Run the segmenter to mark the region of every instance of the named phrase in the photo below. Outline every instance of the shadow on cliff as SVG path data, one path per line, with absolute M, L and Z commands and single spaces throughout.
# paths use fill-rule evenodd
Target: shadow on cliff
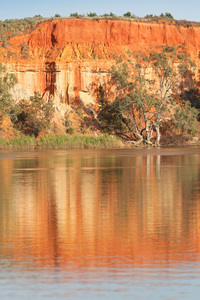
M 55 96 L 56 88 L 55 83 L 56 85 L 56 74 L 58 71 L 56 70 L 56 66 L 55 62 L 48 62 L 45 64 L 46 78 L 46 86 L 45 93 L 48 93 L 50 97 L 51 95 L 54 96 Z

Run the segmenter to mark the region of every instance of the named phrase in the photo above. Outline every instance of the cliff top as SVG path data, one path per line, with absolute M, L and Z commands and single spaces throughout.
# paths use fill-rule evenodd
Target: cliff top
M 186 26 L 179 24 L 169 17 L 161 18 L 156 22 L 153 17 L 150 19 L 140 19 L 125 17 L 116 19 L 117 18 L 103 17 L 59 18 L 45 19 L 41 17 L 27 18 L 23 28 L 20 27 L 20 20 L 16 20 L 19 27 L 16 27 L 14 22 L 10 24 L 10 31 L 3 26 L 5 39 L 3 39 L 3 34 L 1 34 L 3 41 L 0 41 L 0 62 L 5 63 L 15 63 L 23 65 L 29 60 L 30 69 L 35 69 L 36 61 L 40 67 L 43 63 L 56 63 L 61 62 L 65 64 L 74 61 L 85 61 L 89 59 L 95 63 L 96 59 L 112 60 L 129 51 L 133 52 L 138 51 L 151 51 L 167 44 L 184 46 L 189 53 L 194 57 L 199 57 L 200 41 L 200 26 L 196 23 L 191 22 Z M 50 69 L 54 69 L 53 64 Z M 98 67 L 100 62 L 98 60 Z
M 47 18 L 40 16 L 42 15 L 37 15 L 33 17 L 29 17 L 22 19 L 7 19 L 4 21 L 0 21 L 0 41 L 6 46 L 10 38 L 18 35 L 30 33 L 37 27 L 37 25 L 48 21 L 66 19 L 82 19 L 91 20 L 95 21 L 104 19 L 107 20 L 121 20 L 146 23 L 157 23 L 161 24 L 163 23 L 172 24 L 178 27 L 180 26 L 187 27 L 193 26 L 196 27 L 200 27 L 200 22 L 189 21 L 185 20 L 175 20 L 170 13 L 161 14 L 160 16 L 152 15 L 147 15 L 141 18 L 130 14 L 132 13 L 128 12 L 122 16 L 118 16 L 112 13 L 108 14 L 100 15 L 99 16 L 95 13 L 91 13 L 87 14 L 87 16 L 76 13 L 70 14 L 70 17 L 62 17 L 57 14 L 53 17 Z

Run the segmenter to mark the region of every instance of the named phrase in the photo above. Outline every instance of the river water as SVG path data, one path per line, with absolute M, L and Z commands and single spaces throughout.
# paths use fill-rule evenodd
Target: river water
M 36 152 L 0 152 L 0 299 L 29 299 L 127 299 L 197 299 L 200 289 L 200 148 L 198 148 L 117 150 L 48 151 Z

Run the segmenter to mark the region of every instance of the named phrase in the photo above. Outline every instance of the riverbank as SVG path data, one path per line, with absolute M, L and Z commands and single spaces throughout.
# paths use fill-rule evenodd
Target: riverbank
M 33 136 L 25 136 L 25 135 L 18 137 L 14 137 L 8 140 L 0 137 L 0 150 L 18 150 L 22 149 L 26 150 L 39 149 L 74 149 L 97 148 L 120 148 L 124 146 L 123 142 L 119 138 L 106 134 L 98 136 L 84 136 L 72 135 L 74 136 L 66 135 L 43 136 L 36 138 Z
M 148 146 L 145 144 L 136 145 L 130 141 L 126 141 L 114 136 L 106 134 L 102 135 L 93 136 L 89 135 L 48 135 L 37 137 L 25 135 L 21 135 L 20 137 L 13 137 L 9 139 L 0 138 L 0 150 L 18 150 L 51 149 L 86 149 L 88 148 L 93 149 L 132 148 L 137 148 L 135 147 L 143 148 Z M 176 139 L 164 139 L 160 147 L 175 147 L 196 146 L 200 145 L 199 139 L 196 137 L 176 137 Z

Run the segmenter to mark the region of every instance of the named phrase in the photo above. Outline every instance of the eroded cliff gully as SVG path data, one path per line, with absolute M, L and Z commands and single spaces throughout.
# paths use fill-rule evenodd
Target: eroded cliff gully
M 7 48 L 0 47 L 0 62 L 4 63 L 9 71 L 15 73 L 18 79 L 18 85 L 15 89 L 15 98 L 22 98 L 27 97 L 37 90 L 46 95 L 52 95 L 57 103 L 65 103 L 70 104 L 76 101 L 82 101 L 86 103 L 93 102 L 96 89 L 101 84 L 108 84 L 108 71 L 118 56 L 129 51 L 149 51 L 166 44 L 173 45 L 184 45 L 196 62 L 198 68 L 196 75 L 198 80 L 198 70 L 200 66 L 200 28 L 191 26 L 187 28 L 175 25 L 152 23 L 132 22 L 134 21 L 108 20 L 63 19 L 46 22 L 39 24 L 33 32 L 29 34 L 17 36 L 10 39 Z

